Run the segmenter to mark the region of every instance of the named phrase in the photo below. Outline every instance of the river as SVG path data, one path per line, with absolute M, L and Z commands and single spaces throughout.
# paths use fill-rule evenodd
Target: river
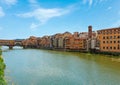
M 5 61 L 6 67 L 5 74 L 7 82 L 8 80 L 8 85 L 120 85 L 120 62 L 112 60 L 114 59 L 106 56 L 86 54 L 75 52 L 63 52 L 46 50 L 34 49 L 29 49 L 15 48 L 12 50 L 10 50 L 7 48 L 3 50 L 3 56 Z

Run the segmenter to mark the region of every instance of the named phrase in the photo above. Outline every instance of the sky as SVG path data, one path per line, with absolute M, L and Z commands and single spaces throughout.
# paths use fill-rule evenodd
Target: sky
M 0 39 L 23 39 L 27 38 L 31 36 L 41 37 L 45 35 L 52 35 L 58 33 L 63 33 L 67 31 L 72 32 L 70 33 L 77 32 L 87 32 L 88 30 L 88 26 L 91 25 L 92 25 L 94 31 L 102 29 L 110 28 L 115 27 L 119 27 L 120 25 L 120 0 L 0 0 Z

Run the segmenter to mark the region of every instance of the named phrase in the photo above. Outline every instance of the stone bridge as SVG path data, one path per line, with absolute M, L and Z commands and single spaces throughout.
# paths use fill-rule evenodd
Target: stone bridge
M 19 46 L 24 47 L 23 42 L 22 44 L 22 40 L 0 40 L 0 46 L 8 46 L 10 48 L 8 49 L 13 49 L 14 46 Z

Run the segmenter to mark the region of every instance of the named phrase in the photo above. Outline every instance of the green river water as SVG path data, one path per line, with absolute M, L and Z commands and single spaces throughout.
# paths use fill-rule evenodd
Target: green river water
M 15 48 L 12 50 L 7 49 L 9 48 L 5 48 L 4 50 L 3 48 L 3 52 L 2 57 L 3 55 L 4 59 L 6 65 L 5 76 L 8 83 L 8 85 L 120 85 L 120 62 L 116 59 L 113 58 L 100 55 L 90 54 L 86 54 L 75 52 L 67 52 L 53 51 L 47 50 L 33 49 L 29 49 Z

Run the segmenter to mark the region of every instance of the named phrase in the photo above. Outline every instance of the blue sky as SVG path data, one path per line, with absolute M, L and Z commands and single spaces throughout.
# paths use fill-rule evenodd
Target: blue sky
M 97 30 L 107 28 L 116 27 L 120 26 L 120 8 L 119 3 L 120 5 L 120 0 L 0 0 L 0 39 L 15 39 L 20 38 L 20 39 L 24 38 L 28 38 L 30 36 L 34 36 L 38 37 L 46 35 L 51 35 L 57 33 L 62 33 L 66 31 L 73 32 L 71 33 L 78 31 L 78 32 L 82 32 L 87 31 L 88 24 L 93 26 L 93 30 Z

